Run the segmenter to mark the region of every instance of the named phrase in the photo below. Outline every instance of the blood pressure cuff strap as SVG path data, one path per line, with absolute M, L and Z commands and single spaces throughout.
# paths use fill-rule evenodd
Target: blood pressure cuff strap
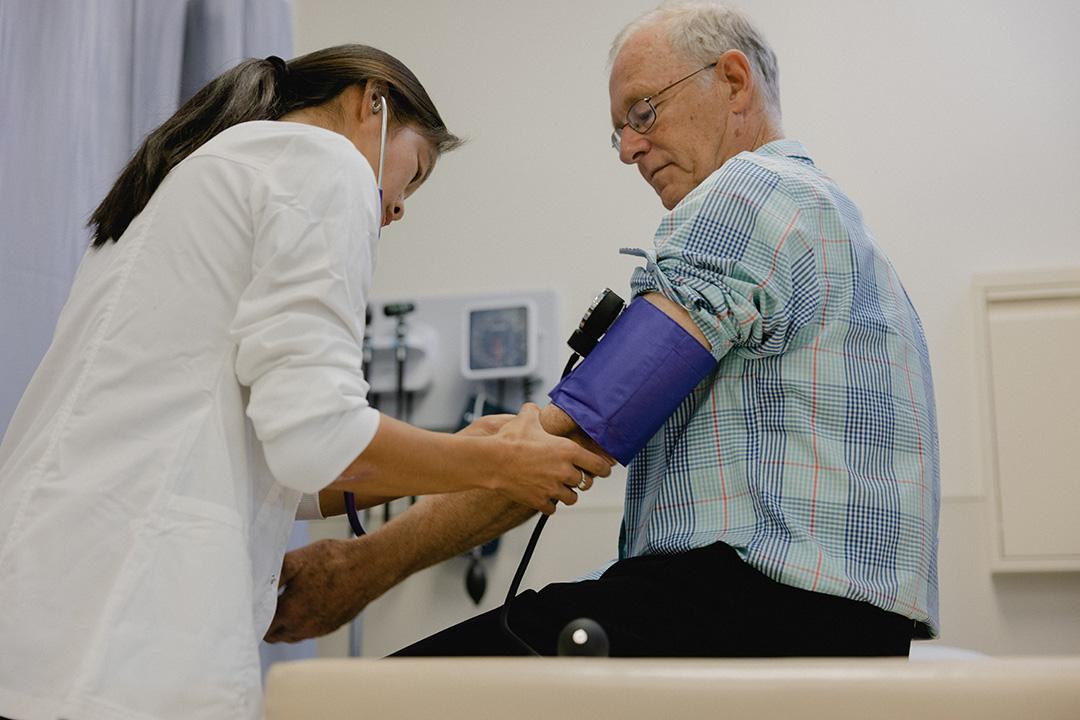
M 606 452 L 625 466 L 658 431 L 687 395 L 714 369 L 716 361 L 708 350 L 674 320 L 640 296 L 622 313 L 588 357 L 549 393 L 552 402 L 570 416 L 586 434 Z

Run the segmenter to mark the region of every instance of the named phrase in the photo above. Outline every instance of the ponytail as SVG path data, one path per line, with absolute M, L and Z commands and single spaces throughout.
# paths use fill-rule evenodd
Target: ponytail
M 264 60 L 247 60 L 214 79 L 195 94 L 168 120 L 149 134 L 122 171 L 112 188 L 91 216 L 89 224 L 94 230 L 92 245 L 99 248 L 109 240 L 118 240 L 132 220 L 145 206 L 156 189 L 170 170 L 199 147 L 226 128 L 245 121 L 274 119 L 279 99 L 275 90 L 277 72 L 271 62 Z
M 168 172 L 208 140 L 229 127 L 247 121 L 276 119 L 292 111 L 329 102 L 349 86 L 375 80 L 386 86 L 394 126 L 413 125 L 441 154 L 459 146 L 462 141 L 449 132 L 429 96 L 414 74 L 396 58 L 374 48 L 360 45 L 343 45 L 310 53 L 286 63 L 277 57 L 247 60 L 218 76 L 195 94 L 174 115 L 147 136 L 89 220 L 94 248 L 119 239 L 133 219 L 142 211 Z

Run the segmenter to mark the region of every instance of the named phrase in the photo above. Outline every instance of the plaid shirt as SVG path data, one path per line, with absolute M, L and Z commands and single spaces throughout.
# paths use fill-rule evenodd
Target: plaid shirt
M 626 250 L 647 258 L 631 279 L 633 295 L 660 291 L 686 308 L 710 342 L 718 364 L 629 465 L 619 557 L 675 553 L 721 541 L 735 548 L 743 559 L 770 578 L 795 587 L 860 600 L 919 621 L 922 633 L 938 634 L 937 533 L 939 502 L 938 440 L 929 360 L 922 325 L 893 267 L 875 243 L 854 203 L 816 166 L 799 143 L 783 139 L 730 159 L 661 220 L 653 252 Z

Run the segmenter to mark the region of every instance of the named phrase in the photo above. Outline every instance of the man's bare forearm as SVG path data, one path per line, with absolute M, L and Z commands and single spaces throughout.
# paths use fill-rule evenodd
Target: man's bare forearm
M 399 582 L 412 574 L 483 544 L 518 526 L 537 513 L 530 508 L 514 502 L 493 491 L 473 490 L 426 497 L 371 535 L 371 539 L 378 542 L 386 553 L 397 558 L 394 564 L 401 574 L 392 581 Z M 571 435 L 578 427 L 558 407 L 548 406 L 541 411 L 541 424 L 550 434 Z
M 530 507 L 516 503 L 497 492 L 486 490 L 472 490 L 461 492 L 427 496 L 385 525 L 364 538 L 368 548 L 356 547 L 357 553 L 376 551 L 380 558 L 377 578 L 369 577 L 373 568 L 356 567 L 356 573 L 368 573 L 368 579 L 380 587 L 378 595 L 417 572 L 483 544 L 518 526 L 536 514 Z M 581 444 L 592 444 L 577 428 L 576 424 L 559 408 L 550 405 L 541 412 L 541 424 L 547 432 L 571 437 Z
M 485 543 L 521 524 L 534 515 L 536 511 L 511 501 L 494 491 L 477 490 L 426 497 L 371 535 L 371 540 L 377 542 L 387 554 L 397 558 L 393 565 L 399 574 L 390 581 L 395 584 L 412 574 Z

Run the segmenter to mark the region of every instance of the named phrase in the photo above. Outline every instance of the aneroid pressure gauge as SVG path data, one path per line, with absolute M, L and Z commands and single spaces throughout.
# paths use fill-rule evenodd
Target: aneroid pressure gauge
M 578 327 L 571 336 L 568 341 L 570 348 L 583 358 L 589 354 L 624 308 L 624 300 L 609 288 L 597 295 L 584 315 Z

